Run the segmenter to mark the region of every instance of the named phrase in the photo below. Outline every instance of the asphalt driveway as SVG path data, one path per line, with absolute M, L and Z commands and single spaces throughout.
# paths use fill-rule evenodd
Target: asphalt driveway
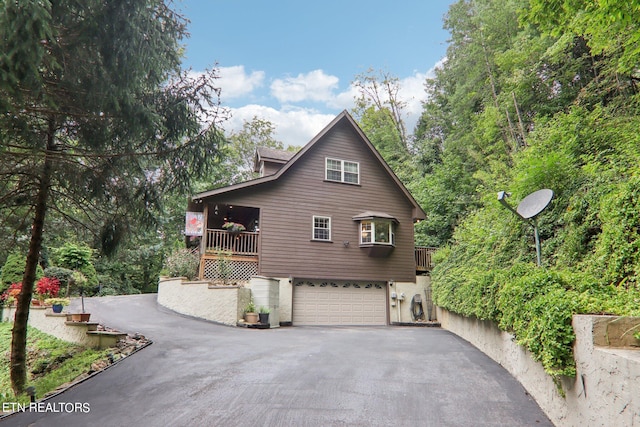
M 293 327 L 268 330 L 253 330 L 223 326 L 178 315 L 157 305 L 155 295 L 91 298 L 84 302 L 95 320 L 127 332 L 138 332 L 153 340 L 153 344 L 91 379 L 53 398 L 51 403 L 83 403 L 84 412 L 23 413 L 4 419 L 1 425 L 70 426 L 398 426 L 548 426 L 552 424 L 518 382 L 501 367 L 463 340 L 439 328 L 389 327 Z

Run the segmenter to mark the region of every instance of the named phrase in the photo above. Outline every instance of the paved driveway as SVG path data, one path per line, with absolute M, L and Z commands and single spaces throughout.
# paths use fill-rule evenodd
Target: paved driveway
M 4 419 L 1 425 L 87 426 L 453 426 L 550 426 L 550 422 L 521 386 L 505 370 L 467 343 L 447 331 L 435 328 L 364 327 L 294 327 L 269 330 L 252 330 L 222 326 L 177 315 L 156 305 L 155 295 L 91 298 L 86 304 L 94 319 L 128 332 L 140 332 L 155 341 L 152 345 L 87 381 L 54 398 L 52 402 L 88 403 L 89 413 L 24 413 Z

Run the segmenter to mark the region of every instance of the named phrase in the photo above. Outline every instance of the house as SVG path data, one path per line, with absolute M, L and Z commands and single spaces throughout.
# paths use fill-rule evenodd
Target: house
M 415 294 L 425 300 L 428 277 L 418 283 L 416 275 L 418 254 L 414 245 L 414 223 L 425 218 L 425 213 L 392 171 L 350 115 L 345 110 L 297 153 L 261 148 L 256 153 L 255 168 L 260 174 L 259 178 L 198 194 L 192 197 L 188 210 L 203 219 L 203 233 L 200 243 L 200 278 L 215 279 L 224 274 L 247 281 L 256 276 L 271 278 L 278 284 L 279 323 L 298 325 L 330 325 L 349 324 L 385 325 L 398 321 L 410 321 L 410 301 Z M 225 224 L 241 224 L 244 230 L 224 229 Z M 221 258 L 226 272 L 221 271 Z

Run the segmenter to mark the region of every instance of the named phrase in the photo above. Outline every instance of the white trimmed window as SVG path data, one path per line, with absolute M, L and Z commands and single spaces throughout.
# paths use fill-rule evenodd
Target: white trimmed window
M 360 244 L 380 244 L 395 245 L 394 226 L 393 221 L 385 219 L 373 219 L 371 220 L 362 220 L 360 224 Z
M 327 241 L 331 241 L 331 218 L 322 216 L 313 216 L 313 240 Z
M 354 184 L 359 184 L 359 163 L 355 162 L 329 158 L 326 158 L 326 169 L 325 180 Z

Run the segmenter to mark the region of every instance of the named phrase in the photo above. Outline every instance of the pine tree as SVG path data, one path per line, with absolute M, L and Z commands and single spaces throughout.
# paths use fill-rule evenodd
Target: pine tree
M 160 208 L 161 194 L 168 188 L 186 189 L 190 179 L 206 172 L 223 139 L 216 127 L 219 90 L 213 84 L 217 75 L 212 71 L 195 80 L 180 70 L 181 39 L 186 36 L 186 21 L 160 0 L 123 0 L 119 2 L 55 0 L 27 0 L 19 1 L 0 1 L 0 177 L 0 211 L 7 216 L 28 212 L 32 225 L 22 291 L 18 299 L 11 348 L 11 382 L 16 395 L 23 391 L 26 383 L 26 328 L 47 211 L 53 210 L 70 220 L 92 221 L 95 212 L 114 218 L 113 224 L 120 224 L 132 215 L 152 223 L 155 212 Z M 111 226 L 102 240 L 106 246 L 116 244 L 122 230 Z

